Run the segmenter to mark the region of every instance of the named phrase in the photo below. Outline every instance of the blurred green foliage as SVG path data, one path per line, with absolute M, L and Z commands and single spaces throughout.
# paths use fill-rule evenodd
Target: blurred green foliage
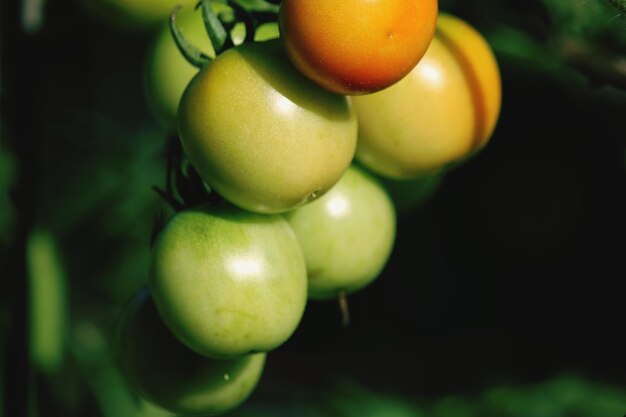
M 163 417 L 171 415 L 135 397 L 116 368 L 112 343 L 120 311 L 135 290 L 145 284 L 149 244 L 153 226 L 171 213 L 151 188 L 164 185 L 166 134 L 152 117 L 143 97 L 143 59 L 152 39 L 150 34 L 127 34 L 82 22 L 79 10 L 62 11 L 56 2 L 48 2 L 51 9 L 43 27 L 48 27 L 50 55 L 46 58 L 45 117 L 46 137 L 43 152 L 44 175 L 36 195 L 38 231 L 30 237 L 29 258 L 32 283 L 32 348 L 37 385 L 39 415 L 126 417 Z M 534 0 L 521 3 L 492 0 L 441 0 L 439 9 L 462 15 L 484 33 L 508 72 L 507 78 L 540 78 L 592 97 L 594 103 L 609 103 L 615 108 L 626 102 L 619 83 L 625 73 L 614 72 L 604 79 L 598 68 L 610 69 L 606 62 L 623 59 L 626 51 L 626 18 L 602 0 Z M 626 388 L 575 374 L 563 374 L 534 383 L 498 384 L 491 379 L 474 394 L 460 393 L 433 397 L 387 393 L 369 389 L 348 375 L 329 386 L 310 390 L 274 374 L 245 405 L 228 415 L 235 417 L 323 416 L 344 417 L 483 417 L 616 417 L 626 413 Z M 10 280 L 8 251 L 13 241 L 17 214 L 9 193 L 24 162 L 15 160 L 6 135 L 0 137 L 0 290 L 0 355 L 12 336 L 6 334 Z M 447 181 L 441 175 L 419 182 L 420 191 L 412 195 L 402 183 L 392 190 L 405 201 L 407 212 L 423 214 L 422 209 Z M 65 46 L 73 34 L 80 32 L 86 57 Z M 565 48 L 564 40 L 582 46 L 589 66 L 578 66 L 578 49 Z M 4 385 L 12 383 L 0 367 L 0 410 L 3 402 Z M 512 99 L 504 90 L 504 106 Z M 623 165 L 625 152 L 615 158 Z M 283 402 L 284 395 L 298 400 Z
M 0 245 L 4 246 L 8 245 L 10 241 L 15 217 L 14 210 L 9 197 L 9 190 L 14 180 L 16 168 L 15 166 L 16 162 L 12 154 L 6 146 L 1 130 L 0 132 Z
M 349 378 L 340 378 L 331 386 L 300 398 L 297 407 L 284 406 L 278 401 L 267 406 L 269 411 L 265 413 L 258 409 L 255 404 L 244 405 L 241 410 L 233 413 L 233 417 L 254 417 L 289 416 L 320 417 L 324 416 L 347 417 L 479 417 L 489 416 L 510 417 L 581 417 L 585 416 L 604 417 L 621 416 L 626 408 L 626 389 L 596 382 L 580 375 L 570 374 L 561 374 L 541 382 L 530 384 L 504 383 L 487 387 L 473 395 L 453 395 L 431 398 L 408 398 L 395 394 L 375 391 Z
M 27 260 L 29 268 L 30 312 L 30 343 L 31 357 L 38 368 L 47 373 L 54 373 L 60 366 L 63 360 L 67 330 L 67 279 L 62 267 L 54 238 L 48 233 L 41 231 L 36 231 L 31 234 L 27 244 Z

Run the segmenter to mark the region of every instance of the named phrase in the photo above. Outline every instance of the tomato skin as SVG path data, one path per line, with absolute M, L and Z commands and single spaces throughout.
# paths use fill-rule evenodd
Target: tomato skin
M 168 22 L 165 22 L 153 41 L 145 65 L 145 86 L 147 101 L 156 119 L 162 127 L 171 133 L 177 133 L 177 115 L 179 103 L 186 87 L 199 70 L 185 59 L 176 45 L 170 30 Z M 214 51 L 206 31 L 201 12 L 191 7 L 184 7 L 177 14 L 176 23 L 186 40 L 210 57 L 215 57 Z M 270 22 L 260 26 L 255 33 L 255 40 L 265 40 L 278 38 L 278 30 L 277 23 Z M 233 40 L 235 44 L 242 44 L 245 34 L 245 29 L 240 26 L 236 26 L 233 32 Z M 219 13 L 230 8 L 219 3 L 213 3 L 213 9 L 215 13 Z
M 398 83 L 383 91 L 366 96 L 351 97 L 359 120 L 359 139 L 356 159 L 374 172 L 392 178 L 412 178 L 435 173 L 443 168 L 462 161 L 483 147 L 492 135 L 498 118 L 501 102 L 501 85 L 498 64 L 491 49 L 482 35 L 462 20 L 442 13 L 439 17 L 437 32 L 427 52 L 415 69 Z
M 283 217 L 278 215 L 262 215 L 244 211 L 232 206 L 212 207 L 202 206 L 180 212 L 174 216 L 156 240 L 150 257 L 149 284 L 156 305 L 168 328 L 187 346 L 201 355 L 217 358 L 230 358 L 253 352 L 267 352 L 284 343 L 297 328 L 306 305 L 306 268 L 301 249 L 291 227 Z
M 343 291 L 347 293 L 356 291 L 366 286 L 379 276 L 391 253 L 395 239 L 396 225 L 396 216 L 393 204 L 381 184 L 372 176 L 365 171 L 352 165 L 337 184 L 326 194 L 316 201 L 290 212 L 286 216 L 295 232 L 302 247 L 307 265 L 309 282 L 308 291 L 309 298 L 322 299 L 334 297 Z
M 403 179 L 399 180 L 381 176 L 376 176 L 380 181 L 389 195 L 399 216 L 406 215 L 421 207 L 433 198 L 445 178 L 446 170 L 441 170 L 434 174 L 421 176 L 407 180 Z
M 191 79 L 197 74 L 198 70 L 186 60 L 176 46 L 169 28 L 169 24 L 165 23 L 155 38 L 150 50 L 146 61 L 145 76 L 146 93 L 149 105 L 158 122 L 169 132 L 175 133 L 177 129 L 176 117 L 181 96 Z M 188 41 L 210 57 L 215 56 L 211 42 L 207 34 L 201 14 L 189 6 L 180 10 L 177 15 L 176 22 L 180 30 Z
M 261 213 L 281 213 L 306 203 L 320 196 L 336 183 L 350 164 L 356 148 L 357 126 L 355 114 L 346 97 L 328 92 L 306 79 L 288 62 L 278 40 L 241 45 L 225 52 L 196 75 L 185 91 L 179 106 L 179 131 L 183 147 L 190 161 L 202 178 L 224 198 L 243 209 Z
M 433 36 L 438 13 L 438 0 L 283 0 L 279 14 L 279 25 L 288 55 L 297 68 L 309 78 L 330 91 L 348 95 L 366 94 L 386 88 L 403 78 L 419 61 L 425 52 Z
M 230 360 L 218 360 L 199 355 L 190 350 L 174 337 L 161 320 L 148 290 L 143 288 L 134 296 L 126 307 L 120 322 L 116 342 L 116 354 L 122 373 L 130 385 L 141 397 L 174 413 L 188 415 L 217 415 L 232 409 L 244 402 L 254 390 L 262 374 L 266 357 L 265 353 L 244 356 Z
M 163 23 L 167 22 L 168 18 L 178 4 L 191 8 L 195 5 L 195 0 L 76 0 L 85 11 L 103 22 L 113 28 L 124 31 L 149 31 Z

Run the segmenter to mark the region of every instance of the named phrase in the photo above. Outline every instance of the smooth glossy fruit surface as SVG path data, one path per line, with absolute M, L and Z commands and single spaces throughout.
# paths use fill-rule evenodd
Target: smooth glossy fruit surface
M 438 21 L 437 32 L 427 52 L 418 65 L 402 81 L 383 91 L 365 96 L 351 97 L 359 122 L 359 139 L 356 157 L 363 165 L 382 175 L 394 178 L 412 178 L 434 173 L 444 167 L 467 158 L 486 144 L 493 132 L 499 115 L 501 99 L 501 86 L 498 66 L 492 51 L 483 36 L 465 22 L 453 16 L 441 14 Z
M 330 93 L 305 78 L 290 64 L 278 40 L 245 44 L 226 51 L 196 75 L 187 88 L 181 100 L 178 117 L 180 137 L 185 153 L 202 178 L 223 197 L 232 203 L 246 210 L 263 213 L 281 213 L 302 205 L 322 195 L 337 182 L 352 160 L 356 146 L 357 129 L 356 118 L 346 97 Z
M 117 340 L 117 355 L 122 373 L 133 389 L 141 396 L 147 400 L 177 414 L 190 415 L 216 415 L 235 408 L 248 398 L 256 386 L 262 374 L 266 355 L 262 353 L 244 356 L 230 360 L 218 360 L 205 357 L 193 352 L 174 337 L 161 320 L 148 291 L 145 289 L 138 292 L 127 306 L 121 320 Z
M 438 12 L 437 0 L 283 0 L 280 8 L 279 19 L 281 34 L 289 57 L 303 74 L 325 88 L 341 94 L 365 94 L 380 90 L 400 80 L 418 63 L 432 39 Z
M 392 203 L 382 186 L 374 177 L 359 168 L 352 166 L 346 172 L 340 181 L 325 195 L 318 200 L 286 214 L 288 219 L 296 234 L 303 249 L 307 265 L 309 282 L 308 293 L 311 298 L 327 298 L 332 297 L 343 291 L 349 293 L 364 287 L 377 277 L 385 265 L 391 253 L 395 237 L 396 217 Z
M 217 208 L 199 207 L 178 213 L 161 232 L 153 248 L 150 264 L 149 282 L 155 302 L 166 324 L 181 341 L 198 353 L 217 358 L 230 358 L 247 353 L 269 351 L 284 343 L 298 326 L 305 307 L 307 286 L 304 258 L 293 230 L 282 216 L 253 214 L 230 206 Z

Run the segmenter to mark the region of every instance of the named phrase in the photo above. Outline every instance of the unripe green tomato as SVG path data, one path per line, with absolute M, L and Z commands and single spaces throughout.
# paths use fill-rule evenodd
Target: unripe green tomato
M 498 65 L 490 47 L 480 33 L 463 21 L 450 15 L 439 14 L 436 33 L 425 55 L 416 67 L 398 83 L 380 92 L 352 98 L 359 122 L 359 138 L 356 158 L 360 163 L 379 174 L 393 178 L 413 178 L 432 173 L 466 158 L 484 146 L 491 136 L 498 118 L 501 102 L 501 87 Z
M 372 176 L 356 166 L 351 166 L 337 184 L 326 194 L 318 200 L 286 214 L 286 216 L 295 232 L 302 247 L 307 265 L 309 283 L 308 292 L 310 298 L 327 298 L 335 296 L 343 291 L 349 293 L 365 287 L 378 276 L 386 264 L 392 250 L 395 238 L 396 218 L 394 206 L 381 184 Z
M 77 0 L 80 6 L 88 13 L 113 28 L 125 31 L 143 31 L 152 29 L 167 21 L 169 17 L 177 5 L 181 5 L 187 8 L 193 8 L 197 1 L 195 0 Z
M 243 356 L 228 360 L 217 360 L 199 355 L 182 344 L 166 327 L 158 314 L 148 290 L 144 289 L 137 293 L 126 308 L 121 320 L 116 341 L 118 361 L 122 372 L 131 387 L 143 398 L 174 413 L 186 415 L 217 415 L 232 409 L 244 402 L 254 390 L 262 374 L 266 357 L 265 353 Z
M 175 43 L 169 27 L 169 23 L 165 22 L 154 40 L 146 61 L 146 92 L 149 105 L 158 122 L 169 132 L 176 133 L 177 129 L 177 124 L 176 120 L 179 103 L 185 89 L 198 70 L 184 58 Z M 177 14 L 176 23 L 186 40 L 210 57 L 215 57 L 213 48 L 206 31 L 202 15 L 199 10 L 189 7 L 184 7 Z M 259 27 L 255 34 L 255 40 L 265 40 L 278 37 L 278 25 L 274 23 L 268 23 Z M 245 37 L 245 30 L 241 25 L 237 25 L 233 31 L 234 42 L 239 45 Z M 215 13 L 227 10 L 227 6 L 217 3 L 213 3 L 213 9 Z
M 388 193 L 398 214 L 402 215 L 420 207 L 432 198 L 444 179 L 446 171 L 442 170 L 432 174 L 428 174 L 410 179 L 394 179 L 381 176 L 377 176 Z
M 346 97 L 325 90 L 308 80 L 293 67 L 285 55 L 279 40 L 244 44 L 226 51 L 202 69 L 192 80 L 181 99 L 178 116 L 179 132 L 185 153 L 200 176 L 225 199 L 246 210 L 262 213 L 281 213 L 302 205 L 322 195 L 337 182 L 352 161 L 356 147 L 357 128 L 356 117 Z
M 230 358 L 249 353 L 270 351 L 285 342 L 295 330 L 301 319 L 306 304 L 306 268 L 301 249 L 291 227 L 282 216 L 253 214 L 228 205 L 214 208 L 200 207 L 178 213 L 161 232 L 153 248 L 150 260 L 149 283 L 156 305 L 168 327 L 186 346 L 203 355 L 218 358 Z

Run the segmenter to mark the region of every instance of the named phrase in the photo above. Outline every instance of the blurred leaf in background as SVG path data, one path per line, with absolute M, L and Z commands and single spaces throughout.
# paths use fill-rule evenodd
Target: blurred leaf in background
M 30 353 L 35 366 L 48 374 L 55 373 L 61 365 L 64 357 L 67 333 L 68 299 L 67 279 L 54 237 L 45 231 L 34 231 L 27 242 L 27 259 L 29 275 L 30 307 Z
M 314 392 L 299 392 L 296 385 L 292 387 L 300 397 L 296 405 L 286 405 L 278 399 L 270 403 L 263 403 L 263 399 L 244 404 L 241 409 L 227 415 L 234 417 L 273 417 L 286 416 L 319 417 L 323 416 L 344 417 L 481 417 L 489 416 L 508 417 L 606 417 L 622 416 L 626 407 L 626 387 L 619 388 L 596 382 L 583 376 L 575 374 L 564 373 L 552 377 L 544 381 L 531 384 L 509 383 L 489 384 L 474 394 L 464 395 L 452 394 L 432 398 L 418 397 L 406 397 L 388 392 L 382 392 L 369 388 L 348 376 L 339 378 L 330 386 L 322 387 Z
M 16 162 L 12 154 L 4 142 L 0 124 L 0 247 L 7 247 L 11 239 L 15 216 L 9 193 L 10 188 L 14 180 L 16 169 Z
M 585 315 L 594 329 L 619 320 L 593 312 L 617 296 L 617 291 L 593 289 L 605 277 L 624 277 L 610 267 L 624 265 L 606 237 L 619 233 L 614 196 L 622 192 L 626 147 L 622 120 L 626 102 L 623 62 L 626 50 L 626 18 L 603 0 L 529 0 L 522 2 L 495 0 L 440 0 L 440 9 L 462 16 L 485 34 L 502 64 L 505 85 L 503 115 L 493 143 L 475 161 L 420 182 L 417 194 L 408 193 L 404 183 L 395 189 L 406 210 L 399 232 L 409 248 L 399 248 L 395 256 L 411 261 L 412 271 L 393 270 L 371 291 L 356 298 L 366 312 L 340 334 L 347 338 L 360 331 L 361 339 L 349 348 L 385 347 L 370 362 L 354 365 L 352 370 L 383 378 L 394 343 L 418 346 L 409 338 L 434 339 L 460 330 L 470 333 L 478 321 L 485 332 L 515 332 L 522 322 L 532 328 L 533 311 L 554 313 L 541 321 L 558 323 L 556 334 L 572 325 L 579 332 Z M 166 134 L 151 116 L 144 97 L 144 62 L 153 34 L 148 30 L 126 32 L 82 19 L 81 9 L 67 8 L 63 2 L 48 2 L 44 28 L 45 55 L 41 58 L 45 81 L 43 100 L 45 134 L 42 183 L 37 195 L 37 230 L 30 236 L 28 249 L 32 290 L 32 351 L 37 370 L 36 387 L 39 416 L 165 417 L 172 415 L 139 399 L 128 387 L 117 369 L 113 344 L 118 315 L 135 290 L 145 284 L 151 230 L 156 218 L 170 214 L 151 187 L 164 185 Z M 522 378 L 524 363 L 508 368 L 510 382 L 499 382 L 488 373 L 515 357 L 466 365 L 482 383 L 456 392 L 452 388 L 457 369 L 436 370 L 440 380 L 409 366 L 394 371 L 451 392 L 431 396 L 410 385 L 398 390 L 373 388 L 350 374 L 311 389 L 306 371 L 295 381 L 277 373 L 262 378 L 258 391 L 241 408 L 225 415 L 235 417 L 409 417 L 621 417 L 626 411 L 626 378 L 600 378 L 624 363 L 607 363 L 580 348 L 574 355 L 581 362 L 553 364 L 560 371 L 584 366 L 600 375 L 594 378 L 566 372 L 536 381 Z M 16 215 L 9 193 L 20 165 L 2 135 L 0 147 L 0 260 L 5 266 L 7 249 L 12 246 Z M 300 336 L 332 345 L 337 334 L 322 317 L 298 330 Z M 330 374 L 342 360 L 328 349 L 324 358 L 315 344 L 304 349 L 303 360 Z M 0 355 L 7 342 L 7 288 L 11 285 L 4 268 L 0 272 Z M 279 363 L 283 354 L 302 348 L 295 340 L 273 353 Z M 415 254 L 414 241 L 422 236 L 424 253 Z M 445 353 L 436 352 L 433 363 L 448 363 Z M 6 380 L 0 368 L 0 410 Z M 573 257 L 569 270 L 554 259 Z M 579 290 L 587 298 L 571 299 L 572 288 Z M 378 334 L 393 334 L 395 339 L 376 341 Z M 411 223 L 425 225 L 412 237 Z M 530 367 L 547 374 L 545 362 Z M 546 269 L 557 278 L 543 280 Z M 602 343 L 599 337 L 588 337 L 592 344 Z M 454 247 L 465 255 L 455 258 Z M 395 387 L 383 379 L 378 385 Z M 577 252 L 578 241 L 588 242 Z M 396 332 L 391 324 L 406 326 Z M 442 242 L 449 235 L 457 241 Z M 563 115 L 560 105 L 572 113 Z M 539 106 L 548 100 L 550 109 Z

